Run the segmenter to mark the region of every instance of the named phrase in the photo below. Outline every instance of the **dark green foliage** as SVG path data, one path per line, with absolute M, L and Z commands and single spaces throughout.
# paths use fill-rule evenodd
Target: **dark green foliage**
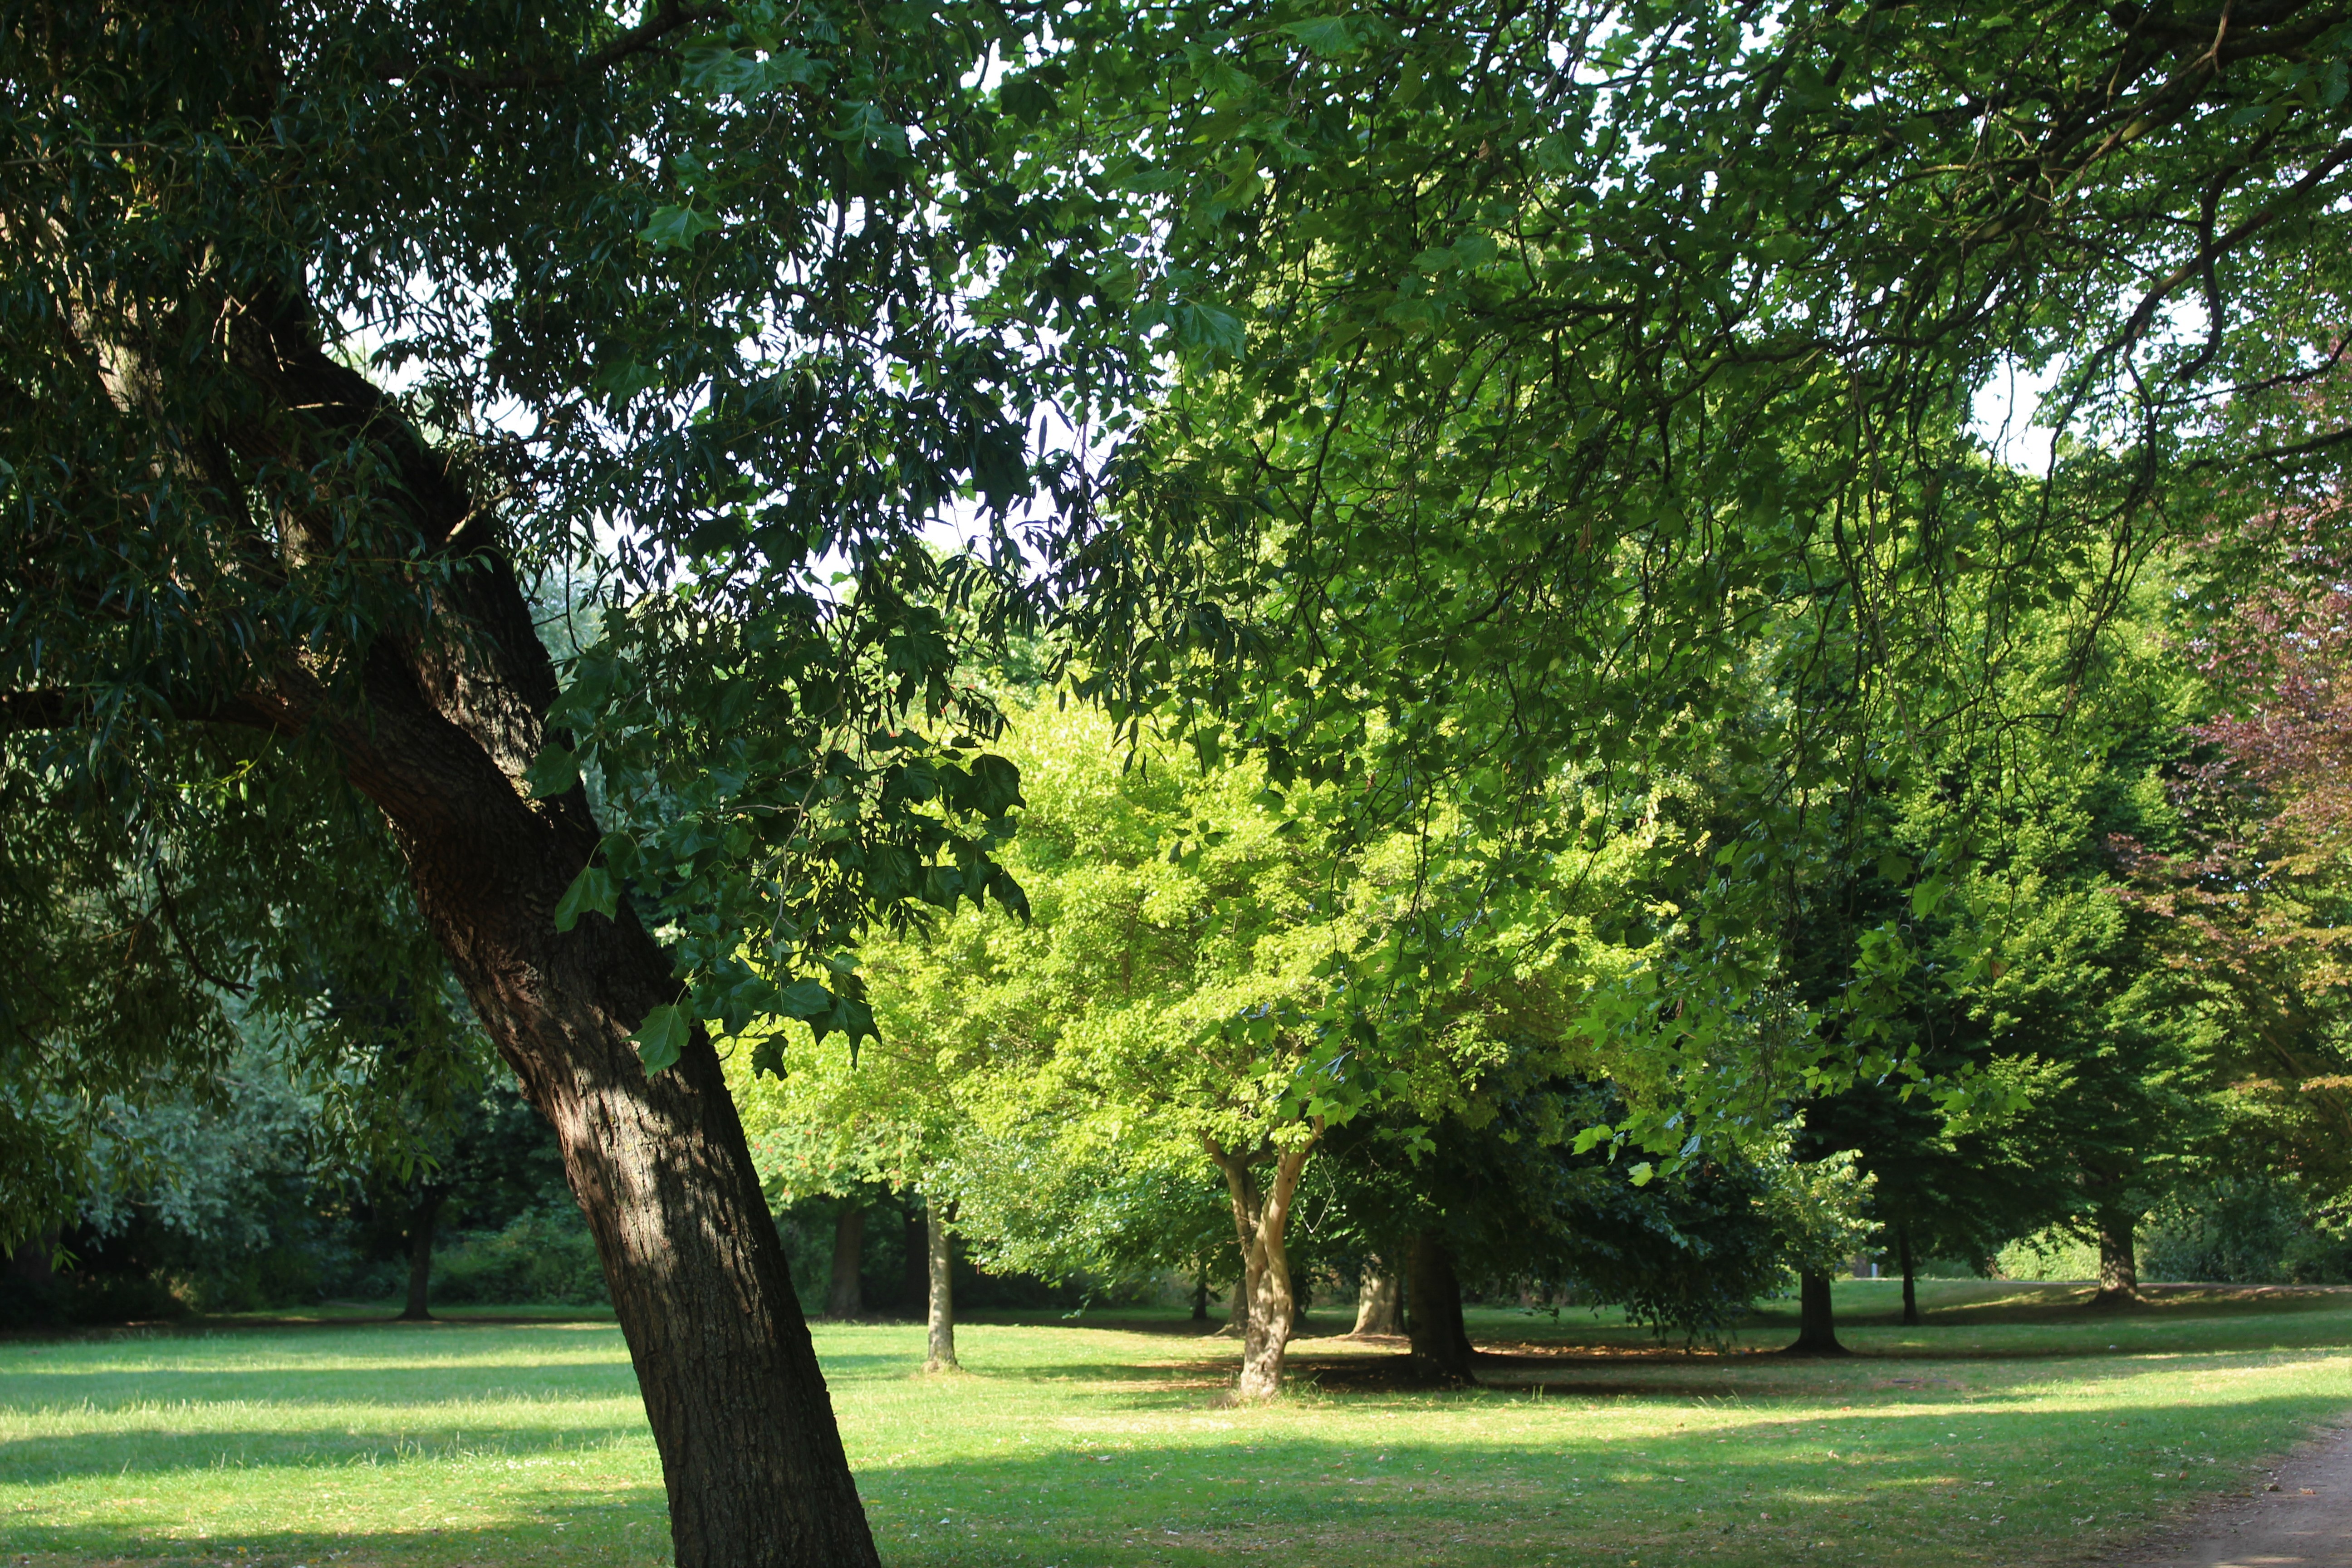
M 434 1293 L 435 1305 L 531 1304 L 536 1305 L 602 1305 L 609 1300 L 604 1279 L 592 1239 L 575 1205 L 560 1194 L 541 1207 L 522 1212 L 498 1229 L 474 1229 L 454 1237 L 436 1253 Z
M 2221 1177 L 2176 1190 L 2150 1217 L 2138 1255 L 2143 1279 L 2255 1284 L 2352 1284 L 2352 1240 L 2343 1236 L 2340 1204 L 2314 1204 L 2310 1195 L 2290 1181 L 2266 1173 L 2238 1177 Z
M 1782 1245 L 1761 1205 L 1767 1185 L 1761 1173 L 1736 1160 L 1707 1159 L 1638 1186 L 1604 1151 L 1579 1152 L 1557 1140 L 1556 1131 L 1612 1121 L 1604 1093 L 1573 1083 L 1538 1086 L 1475 1121 L 1453 1116 L 1426 1131 L 1429 1146 L 1415 1156 L 1406 1142 L 1370 1127 L 1334 1134 L 1326 1162 L 1340 1210 L 1324 1219 L 1327 1244 L 1402 1258 L 1405 1236 L 1425 1230 L 1444 1239 L 1466 1290 L 1512 1294 L 1527 1289 L 1588 1306 L 1618 1305 L 1633 1321 L 1694 1337 L 1719 1333 L 1784 1279 Z

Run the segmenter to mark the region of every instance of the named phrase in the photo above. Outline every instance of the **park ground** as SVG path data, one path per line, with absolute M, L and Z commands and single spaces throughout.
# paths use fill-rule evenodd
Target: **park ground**
M 1899 1327 L 1893 1284 L 1853 1280 L 1838 1291 L 1850 1359 L 1806 1362 L 1762 1353 L 1790 1337 L 1789 1314 L 1763 1311 L 1727 1345 L 1690 1352 L 1590 1313 L 1472 1312 L 1472 1336 L 1498 1358 L 1477 1390 L 1426 1392 L 1398 1382 L 1396 1349 L 1339 1339 L 1345 1321 L 1318 1314 L 1294 1357 L 1295 1390 L 1270 1408 L 1234 1408 L 1223 1398 L 1235 1352 L 1174 1314 L 1111 1313 L 971 1322 L 959 1332 L 968 1374 L 924 1377 L 917 1324 L 815 1326 L 853 1464 L 888 1568 L 1277 1563 L 1283 1568 L 1858 1563 L 1900 1567 L 2107 1563 L 2215 1498 L 2261 1485 L 2261 1461 L 2352 1418 L 2352 1291 L 2172 1288 L 2138 1310 L 2094 1316 L 2073 1286 L 1929 1282 L 1927 1327 Z M 414 1326 L 340 1317 L 257 1320 L 0 1342 L 0 1550 L 6 1564 L 205 1563 L 258 1568 L 667 1563 L 660 1477 L 623 1344 L 609 1321 L 508 1316 Z

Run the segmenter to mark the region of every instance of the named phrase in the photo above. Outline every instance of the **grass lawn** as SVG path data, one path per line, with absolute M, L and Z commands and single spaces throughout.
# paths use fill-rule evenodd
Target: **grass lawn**
M 2205 1496 L 2249 1486 L 2254 1462 L 2352 1413 L 2352 1293 L 2181 1290 L 2131 1315 L 2089 1317 L 2072 1287 L 1929 1283 L 1927 1328 L 1895 1327 L 1895 1286 L 1857 1281 L 1839 1287 L 1850 1360 L 1804 1363 L 1751 1353 L 1786 1342 L 1792 1314 L 1765 1315 L 1726 1352 L 1685 1355 L 1591 1316 L 1473 1312 L 1473 1338 L 1516 1352 L 1478 1390 L 1434 1394 L 1395 1386 L 1385 1353 L 1332 1337 L 1298 1346 L 1296 1391 L 1271 1409 L 1224 1406 L 1232 1346 L 1163 1317 L 1123 1314 L 967 1324 L 959 1336 L 971 1375 L 924 1379 L 916 1325 L 819 1326 L 816 1336 L 886 1563 L 897 1568 L 977 1565 L 1217 1564 L 1256 1556 L 1288 1568 L 1499 1564 L 2051 1563 L 2086 1561 Z M 509 1316 L 416 1326 L 326 1318 L 0 1343 L 0 1550 L 10 1565 L 126 1561 L 254 1564 L 659 1563 L 668 1560 L 658 1470 L 625 1351 L 610 1322 Z

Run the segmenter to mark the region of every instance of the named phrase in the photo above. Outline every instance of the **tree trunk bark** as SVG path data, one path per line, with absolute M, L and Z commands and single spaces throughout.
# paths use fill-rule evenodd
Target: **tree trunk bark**
M 1902 1323 L 1906 1326 L 1919 1326 L 1922 1321 L 1916 1299 L 1915 1261 L 1906 1227 L 1897 1227 L 1896 1234 L 1899 1263 L 1902 1272 Z
M 554 798 L 537 798 L 523 776 L 556 733 L 545 722 L 559 684 L 512 564 L 496 539 L 497 507 L 476 505 L 448 458 L 431 447 L 376 387 L 322 351 L 310 309 L 291 289 L 263 289 L 223 312 L 226 353 L 268 416 L 217 432 L 190 431 L 184 448 L 197 459 L 342 473 L 355 445 L 370 449 L 373 507 L 397 512 L 384 547 L 403 552 L 411 528 L 440 575 L 408 593 L 415 616 L 391 616 L 351 644 L 347 680 L 300 643 L 265 655 L 245 689 L 208 693 L 201 717 L 313 740 L 382 814 L 407 867 L 419 910 L 526 1098 L 551 1122 L 599 1254 L 663 1464 L 677 1568 L 871 1568 L 878 1562 L 818 1365 L 713 1042 L 696 1023 L 677 1062 L 649 1078 L 630 1037 L 656 1007 L 680 1000 L 673 957 L 649 936 L 625 895 L 612 918 L 592 912 L 560 932 L 553 913 L 603 837 L 583 784 Z M 252 529 L 257 546 L 297 565 L 376 548 L 341 535 L 346 512 L 331 503 Z M 135 344 L 100 344 L 129 400 L 172 363 Z M 209 475 L 213 494 L 244 494 L 245 473 Z M 387 586 L 407 571 L 395 556 L 383 567 Z
M 867 1214 L 866 1205 L 846 1200 L 837 1215 L 825 1316 L 835 1319 L 853 1319 L 859 1315 L 863 1309 L 861 1279 L 862 1246 Z
M 1207 1255 L 1205 1251 L 1199 1258 L 1191 1316 L 1192 1321 L 1205 1321 L 1209 1319 L 1208 1303 L 1210 1289 Z
M 408 1224 L 409 1273 L 405 1303 L 398 1321 L 429 1321 L 429 1283 L 437 1213 L 447 1198 L 447 1188 L 428 1186 L 422 1189 L 412 1206 Z
M 2102 1208 L 2097 1215 L 2100 1270 L 2097 1290 L 2090 1305 L 2099 1309 L 2125 1307 L 2138 1304 L 2136 1251 L 2137 1215 L 2120 1207 Z
M 936 1201 L 929 1205 L 925 1224 L 928 1291 L 928 1349 L 926 1370 L 931 1372 L 960 1370 L 955 1346 L 951 1264 L 951 1235 L 948 1217 Z
M 1843 1355 L 1850 1352 L 1836 1340 L 1831 1278 L 1826 1273 L 1801 1272 L 1801 1323 L 1799 1338 L 1784 1353 L 1805 1355 Z
M 1475 1352 L 1466 1336 L 1462 1310 L 1461 1289 L 1450 1252 L 1433 1233 L 1417 1232 L 1409 1240 L 1406 1321 L 1414 1369 L 1423 1379 L 1446 1384 L 1475 1383 L 1473 1365 Z
M 1376 1257 L 1366 1259 L 1360 1278 L 1358 1314 L 1352 1334 L 1359 1337 L 1396 1335 L 1401 1330 L 1401 1286 L 1398 1278 Z
M 1248 1306 L 1245 1274 L 1238 1274 L 1230 1289 L 1225 1331 L 1238 1338 L 1244 1336 L 1248 1320 Z
M 1249 1154 L 1229 1154 L 1214 1140 L 1203 1137 L 1203 1146 L 1226 1177 L 1244 1272 L 1234 1289 L 1242 1305 L 1244 1355 L 1235 1394 L 1242 1400 L 1266 1400 L 1279 1394 L 1286 1351 L 1294 1328 L 1295 1308 L 1285 1241 L 1288 1215 L 1301 1173 L 1322 1129 L 1318 1120 L 1313 1139 L 1292 1151 L 1265 1151 L 1274 1160 L 1272 1185 L 1261 1188 Z

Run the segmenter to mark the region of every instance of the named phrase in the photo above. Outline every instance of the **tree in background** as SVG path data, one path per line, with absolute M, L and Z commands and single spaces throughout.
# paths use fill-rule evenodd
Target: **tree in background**
M 957 1054 L 919 1031 L 898 1028 L 898 1018 L 885 1018 L 881 1036 L 856 1050 L 817 1047 L 795 1054 L 793 1068 L 783 1076 L 756 1073 L 752 1061 L 781 1047 L 784 1019 L 738 1041 L 727 1068 L 771 1202 L 781 1205 L 812 1195 L 837 1198 L 832 1272 L 825 1298 L 828 1316 L 855 1317 L 859 1311 L 860 1239 L 877 1192 L 898 1193 L 906 1217 L 907 1306 L 928 1319 L 932 1371 L 955 1368 L 950 1226 L 940 1182 L 950 1167 L 959 1134 Z
M 1345 1105 L 1344 1071 L 1310 1016 L 1326 1004 L 1316 973 L 1331 946 L 1360 940 L 1367 921 L 1359 877 L 1247 769 L 1207 769 L 1150 747 L 1123 767 L 1108 725 L 1089 713 L 1020 710 L 1003 744 L 1024 772 L 1021 832 L 1003 853 L 1029 895 L 1031 921 L 969 910 L 903 942 L 869 942 L 863 950 L 866 987 L 898 1048 L 887 1081 L 937 1073 L 950 1091 L 918 1102 L 953 1110 L 939 1124 L 958 1155 L 929 1190 L 953 1194 L 978 1244 L 1020 1257 L 1019 1235 L 992 1235 L 994 1218 L 1032 1206 L 1035 1195 L 1007 1189 L 1037 1181 L 1034 1158 L 1003 1159 L 1008 1146 L 1048 1144 L 1055 1165 L 1087 1172 L 1173 1172 L 1206 1160 L 1226 1187 L 1226 1221 L 1240 1247 L 1246 1320 L 1243 1392 L 1253 1398 L 1275 1393 L 1295 1309 L 1286 1237 L 1299 1179 L 1330 1113 Z M 1176 1263 L 1199 1256 L 1190 1223 L 1177 1219 Z M 1065 1258 L 1084 1255 L 1083 1232 L 1056 1240 Z
M 2192 604 L 2181 637 L 2219 694 L 2221 710 L 2191 731 L 2203 749 L 2172 781 L 2182 829 L 2168 839 L 2119 834 L 2117 847 L 2136 874 L 2137 906 L 2158 922 L 2154 940 L 2171 963 L 2174 980 L 2209 1009 L 2225 1060 L 2223 1170 L 2286 1175 L 2315 1204 L 2339 1203 L 2352 1189 L 2352 1044 L 2342 1021 L 2352 973 L 2347 963 L 2347 828 L 2352 828 L 2352 596 L 2344 586 L 2346 492 L 2337 488 L 2268 514 L 2236 536 L 2214 541 L 2216 565 L 2252 560 L 2260 570 L 2217 571 Z
M 1714 1159 L 1637 1183 L 1608 1151 L 1577 1149 L 1579 1131 L 1613 1120 L 1606 1089 L 1572 1081 L 1527 1081 L 1502 1071 L 1490 1076 L 1475 1105 L 1418 1130 L 1375 1122 L 1355 1124 L 1335 1138 L 1329 1170 L 1339 1245 L 1405 1260 L 1404 1310 L 1415 1370 L 1434 1383 L 1472 1382 L 1475 1354 L 1463 1322 L 1465 1289 L 1563 1299 L 1583 1307 L 1620 1306 L 1630 1321 L 1694 1338 L 1725 1332 L 1781 1275 L 1780 1244 L 1764 1210 L 1765 1168 L 1738 1159 Z

